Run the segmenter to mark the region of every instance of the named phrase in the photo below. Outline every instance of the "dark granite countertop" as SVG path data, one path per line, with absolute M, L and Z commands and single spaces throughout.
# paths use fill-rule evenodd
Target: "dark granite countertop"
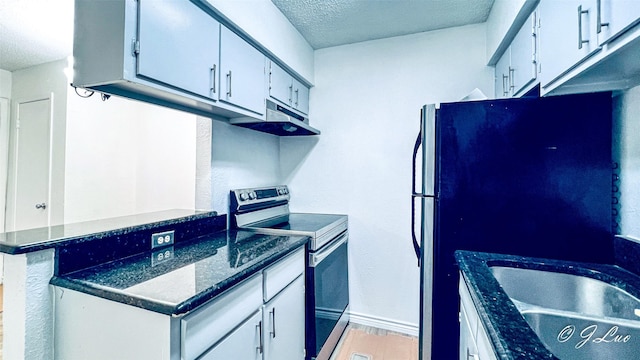
M 53 285 L 78 291 L 168 315 L 178 316 L 183 315 L 306 244 L 310 238 L 301 236 L 278 236 L 264 235 L 238 230 L 223 230 L 170 246 L 94 266 L 54 277 L 51 281 Z
M 216 211 L 207 211 L 185 210 L 176 209 L 156 212 L 74 223 L 4 233 L 0 233 L 0 253 L 17 254 L 32 252 L 90 240 L 96 236 L 102 237 L 122 235 L 134 230 L 138 231 L 144 229 L 146 224 L 150 227 L 155 226 L 160 222 L 165 226 L 180 224 L 200 219 L 208 218 L 216 215 Z
M 521 315 L 515 305 L 503 290 L 488 268 L 492 266 L 502 266 L 568 273 L 592 278 L 606 282 L 625 290 L 636 297 L 640 297 L 640 277 L 618 266 L 613 265 L 565 261 L 466 251 L 457 251 L 455 255 L 459 267 L 464 278 L 470 289 L 472 299 L 499 359 L 537 360 L 542 359 L 557 359 L 543 344 Z

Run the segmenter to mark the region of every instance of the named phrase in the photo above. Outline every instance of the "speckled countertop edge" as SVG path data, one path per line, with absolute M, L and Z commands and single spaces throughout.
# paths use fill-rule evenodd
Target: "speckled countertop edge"
M 56 237 L 46 240 L 35 240 L 31 243 L 23 244 L 13 244 L 6 242 L 0 241 L 0 253 L 4 253 L 14 255 L 38 251 L 47 249 L 76 244 L 106 237 L 124 235 L 134 231 L 150 229 L 161 226 L 169 226 L 177 224 L 187 223 L 194 220 L 209 218 L 217 215 L 217 211 L 196 211 L 192 214 L 177 217 L 124 226 L 106 230 L 75 234 L 77 235 Z M 105 219 L 86 222 L 87 224 L 94 223 L 98 224 L 102 222 L 112 221 L 114 219 Z M 35 232 L 39 230 L 46 230 L 46 227 L 41 229 L 29 229 L 20 231 L 24 233 Z M 51 228 L 78 225 L 82 225 L 83 223 L 52 226 Z M 132 217 L 139 216 L 134 214 Z
M 76 277 L 72 274 L 60 276 L 55 276 L 51 279 L 50 284 L 56 286 L 73 290 L 125 304 L 176 317 L 184 315 L 190 311 L 207 302 L 231 288 L 254 275 L 308 243 L 310 237 L 298 236 L 288 236 L 291 240 L 286 248 L 254 263 L 222 281 L 215 286 L 207 288 L 177 305 L 164 302 L 151 297 L 132 296 L 121 290 L 111 287 L 102 285 Z M 122 262 L 136 261 L 134 256 L 131 260 L 121 259 L 113 263 L 114 266 L 122 266 Z M 222 237 L 228 236 L 226 230 L 211 235 Z M 185 244 L 186 247 L 198 245 L 196 240 L 190 244 Z M 268 235 L 255 235 L 259 236 L 268 237 Z
M 458 265 L 470 291 L 472 299 L 496 352 L 497 358 L 506 360 L 517 359 L 527 360 L 558 359 L 549 352 L 526 322 L 510 299 L 493 276 L 489 268 L 491 266 L 503 266 L 560 272 L 585 276 L 609 283 L 625 290 L 636 297 L 640 297 L 640 278 L 634 274 L 624 269 L 614 265 L 587 263 L 523 257 L 519 256 L 463 251 L 457 251 L 455 255 Z

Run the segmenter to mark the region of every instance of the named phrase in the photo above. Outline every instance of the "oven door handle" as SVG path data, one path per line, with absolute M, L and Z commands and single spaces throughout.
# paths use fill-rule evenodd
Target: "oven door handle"
M 319 264 L 326 258 L 336 249 L 340 246 L 348 241 L 348 232 L 344 232 L 338 239 L 334 240 L 331 244 L 327 246 L 319 252 L 309 254 L 309 267 L 315 267 Z

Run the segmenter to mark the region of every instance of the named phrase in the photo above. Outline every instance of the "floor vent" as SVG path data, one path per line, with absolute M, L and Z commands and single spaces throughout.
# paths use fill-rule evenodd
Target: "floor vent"
M 352 353 L 350 360 L 371 360 L 371 357 L 368 355 L 366 355 L 355 353 L 353 355 Z

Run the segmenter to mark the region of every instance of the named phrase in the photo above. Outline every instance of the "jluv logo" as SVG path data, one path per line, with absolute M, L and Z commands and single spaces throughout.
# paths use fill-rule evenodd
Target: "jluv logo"
M 603 336 L 597 337 L 596 333 L 598 329 L 598 324 L 592 324 L 582 329 L 579 334 L 580 339 L 575 346 L 576 349 L 580 349 L 586 344 L 590 342 L 595 344 L 608 343 L 628 343 L 631 339 L 631 335 L 618 334 L 619 327 L 615 325 L 609 328 Z M 571 340 L 577 332 L 576 326 L 572 325 L 567 325 L 558 333 L 557 340 L 561 343 L 565 343 Z

